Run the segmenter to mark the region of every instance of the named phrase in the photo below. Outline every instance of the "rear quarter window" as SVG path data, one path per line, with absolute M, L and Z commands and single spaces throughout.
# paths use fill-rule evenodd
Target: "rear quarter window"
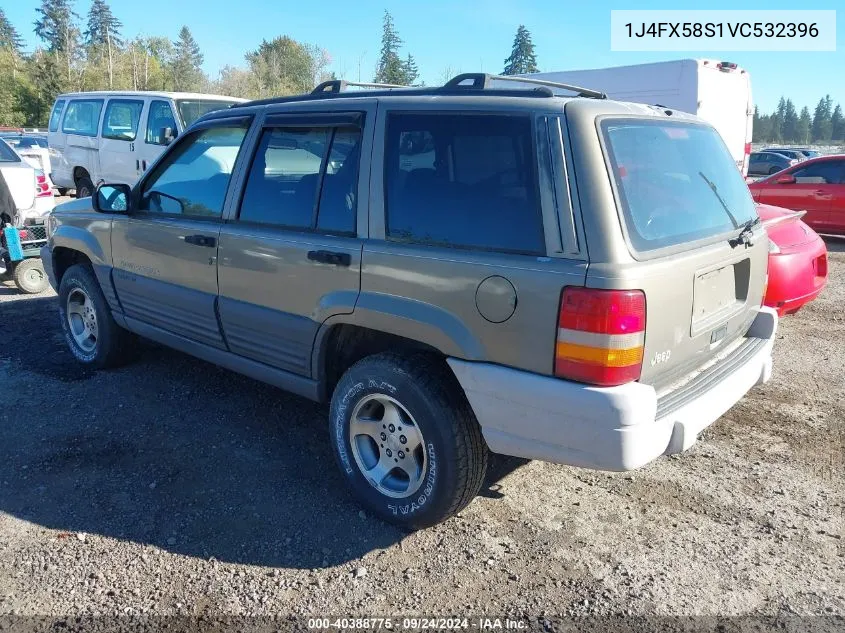
M 49 132 L 54 132 L 58 131 L 62 113 L 65 105 L 65 101 L 60 99 L 56 101 L 52 110 L 49 121 L 49 127 L 48 125 Z
M 646 252 L 718 236 L 737 229 L 742 224 L 757 216 L 750 192 L 723 141 L 712 127 L 693 123 L 643 119 L 607 119 L 601 120 L 600 127 L 607 159 L 615 187 L 618 203 L 631 246 L 636 252 Z
M 545 250 L 536 171 L 536 159 L 529 117 L 486 114 L 436 114 L 392 113 L 388 118 L 385 158 L 385 181 L 387 236 L 391 240 L 468 249 L 540 255 Z

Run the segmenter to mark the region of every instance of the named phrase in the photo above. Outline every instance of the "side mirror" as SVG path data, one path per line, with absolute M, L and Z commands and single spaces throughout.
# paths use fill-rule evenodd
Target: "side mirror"
M 776 183 L 785 185 L 790 184 L 795 184 L 797 179 L 791 174 L 785 174 L 780 176 L 776 179 Z
M 97 212 L 106 213 L 117 213 L 124 214 L 128 212 L 131 193 L 131 188 L 125 184 L 99 184 L 96 188 L 92 199 L 94 208 Z
M 160 136 L 164 141 L 166 145 L 170 145 L 176 137 L 178 133 L 174 129 L 170 127 L 165 127 L 160 129 Z

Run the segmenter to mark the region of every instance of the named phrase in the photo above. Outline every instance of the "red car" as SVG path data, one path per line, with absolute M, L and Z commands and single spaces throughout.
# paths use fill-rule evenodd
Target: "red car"
M 803 221 L 818 232 L 845 235 L 845 154 L 820 157 L 804 161 L 773 175 L 750 184 L 749 187 L 754 198 L 757 202 L 799 211 L 806 210 Z
M 795 313 L 803 306 L 816 298 L 825 286 L 828 272 L 826 247 L 824 241 L 792 211 L 758 203 L 757 210 L 770 238 L 770 251 L 768 263 L 768 284 L 764 300 L 765 305 L 776 309 L 780 316 Z

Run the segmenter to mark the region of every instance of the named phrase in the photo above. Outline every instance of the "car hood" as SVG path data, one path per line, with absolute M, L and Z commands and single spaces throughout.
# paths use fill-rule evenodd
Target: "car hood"
M 73 199 L 57 205 L 53 212 L 55 215 L 64 214 L 91 213 L 96 211 L 93 208 L 91 198 L 83 198 L 81 199 Z
M 763 204 L 756 204 L 757 212 L 763 223 L 771 240 L 780 248 L 784 248 L 812 242 L 820 238 L 811 228 L 800 219 L 804 214 L 779 207 Z

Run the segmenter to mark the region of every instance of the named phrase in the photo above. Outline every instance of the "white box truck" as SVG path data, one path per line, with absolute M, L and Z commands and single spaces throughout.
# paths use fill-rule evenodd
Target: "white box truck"
M 605 92 L 611 99 L 662 106 L 697 115 L 714 126 L 721 135 L 743 175 L 747 175 L 751 145 L 753 121 L 753 105 L 749 73 L 734 63 L 707 59 L 686 59 L 680 60 L 597 69 L 535 73 L 530 77 L 564 83 Z

